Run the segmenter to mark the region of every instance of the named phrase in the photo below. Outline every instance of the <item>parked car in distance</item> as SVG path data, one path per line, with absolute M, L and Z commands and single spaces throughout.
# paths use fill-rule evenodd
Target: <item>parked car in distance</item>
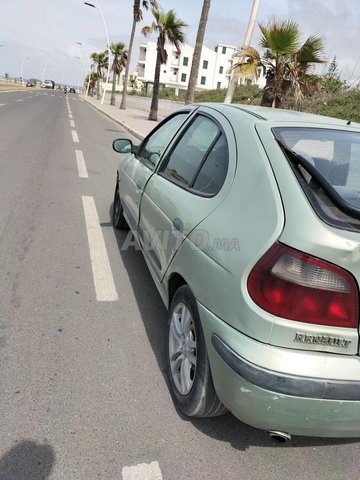
M 41 88 L 43 88 L 54 89 L 55 87 L 55 82 L 51 80 L 44 80 L 41 84 Z
M 27 87 L 32 87 L 36 86 L 36 80 L 34 79 L 29 79 L 28 81 L 27 79 L 26 86 Z
M 202 104 L 182 107 L 162 122 L 137 146 L 125 138 L 113 141 L 113 150 L 124 154 L 117 171 L 112 220 L 116 228 L 130 228 L 143 253 L 147 265 L 169 313 L 166 339 L 169 382 L 174 403 L 186 415 L 196 417 L 219 415 L 227 409 L 242 421 L 285 440 L 294 435 L 333 437 L 360 437 L 359 285 L 360 276 L 360 124 L 297 112 L 251 106 Z
M 75 88 L 71 87 L 69 90 L 69 93 L 76 93 Z

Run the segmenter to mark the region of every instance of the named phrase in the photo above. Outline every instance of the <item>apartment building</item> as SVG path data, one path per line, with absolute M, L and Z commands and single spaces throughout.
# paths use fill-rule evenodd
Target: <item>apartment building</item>
M 222 44 L 218 44 L 213 51 L 203 45 L 199 68 L 198 80 L 196 86 L 196 90 L 221 89 L 228 87 L 231 72 L 230 71 L 233 64 L 233 58 L 237 48 L 234 46 Z M 186 91 L 189 79 L 194 49 L 193 47 L 183 44 L 179 52 L 174 45 L 165 45 L 168 56 L 166 64 L 161 65 L 160 84 L 165 87 L 174 89 L 176 96 L 182 91 Z M 148 91 L 151 90 L 154 79 L 157 51 L 157 46 L 155 42 L 149 42 L 140 45 L 138 64 L 138 80 L 142 81 L 147 87 Z

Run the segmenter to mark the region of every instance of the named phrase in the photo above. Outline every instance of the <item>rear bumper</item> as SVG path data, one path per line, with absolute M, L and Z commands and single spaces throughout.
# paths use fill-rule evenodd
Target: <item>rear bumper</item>
M 213 379 L 218 396 L 229 410 L 242 421 L 255 427 L 266 430 L 277 430 L 296 435 L 327 437 L 360 437 L 360 381 L 356 380 L 357 373 L 354 368 L 358 370 L 360 380 L 360 360 L 356 357 L 288 350 L 263 344 L 247 337 L 228 325 L 198 304 L 202 324 L 205 335 Z M 340 363 L 345 377 L 352 368 L 352 377 L 345 380 L 333 380 L 331 364 L 337 359 Z M 311 376 L 311 364 L 316 374 Z M 276 370 L 267 366 L 277 364 Z M 322 369 L 324 375 L 318 375 Z

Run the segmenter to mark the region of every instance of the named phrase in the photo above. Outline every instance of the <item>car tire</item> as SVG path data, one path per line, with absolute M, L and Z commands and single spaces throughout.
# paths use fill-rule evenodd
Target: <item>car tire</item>
M 125 218 L 123 214 L 123 208 L 121 202 L 119 191 L 118 181 L 117 180 L 115 191 L 113 204 L 112 215 L 112 220 L 113 226 L 117 229 L 123 229 L 128 230 L 129 228 Z
M 227 411 L 225 406 L 220 401 L 215 391 L 211 374 L 204 336 L 198 311 L 196 300 L 192 292 L 188 286 L 184 285 L 177 290 L 171 302 L 168 321 L 167 356 L 168 371 L 171 393 L 176 407 L 184 414 L 190 417 L 209 417 L 221 415 Z

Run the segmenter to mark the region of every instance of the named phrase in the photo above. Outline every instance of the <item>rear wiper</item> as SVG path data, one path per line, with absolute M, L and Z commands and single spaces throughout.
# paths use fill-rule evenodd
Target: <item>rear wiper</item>
M 275 139 L 281 148 L 285 153 L 287 158 L 288 158 L 296 168 L 299 164 L 311 175 L 324 191 L 333 202 L 335 206 L 345 213 L 358 219 L 360 219 L 360 210 L 342 198 L 339 194 L 334 188 L 319 172 L 308 160 L 301 155 L 295 152 L 288 147 L 282 142 L 278 139 Z

